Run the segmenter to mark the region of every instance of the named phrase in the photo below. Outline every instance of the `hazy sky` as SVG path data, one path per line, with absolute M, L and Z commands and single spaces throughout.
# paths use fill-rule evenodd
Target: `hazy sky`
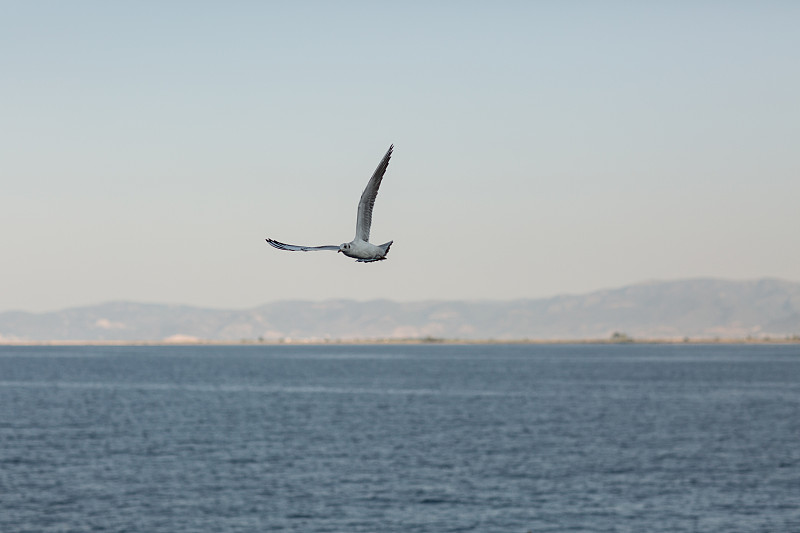
M 119 299 L 238 308 L 284 299 L 510 299 L 582 292 L 649 280 L 707 276 L 741 279 L 771 276 L 800 281 L 800 2 L 295 2 L 6 2 L 0 5 L 0 310 L 42 311 Z M 353 239 L 358 195 L 391 142 L 396 149 L 375 205 L 372 242 L 395 241 L 387 261 L 363 265 L 333 252 L 291 253 L 268 247 L 265 237 L 301 244 L 339 244 Z

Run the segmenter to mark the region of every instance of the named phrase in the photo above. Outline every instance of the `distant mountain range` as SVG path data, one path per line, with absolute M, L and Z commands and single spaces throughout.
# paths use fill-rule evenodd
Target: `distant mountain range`
M 423 301 L 406 303 L 383 300 L 361 302 L 348 300 L 311 301 L 283 301 L 243 310 L 221 310 L 186 306 L 117 302 L 44 313 L 13 312 L 0 312 L 0 342 L 63 340 L 105 341 L 206 340 L 226 341 L 255 340 L 439 339 L 553 340 L 604 339 L 618 333 L 617 337 L 673 339 L 689 338 L 782 338 L 800 335 L 800 283 L 771 279 L 748 281 L 728 281 L 713 279 L 692 279 L 679 281 L 645 283 L 580 295 L 565 295 L 548 298 L 505 301 Z

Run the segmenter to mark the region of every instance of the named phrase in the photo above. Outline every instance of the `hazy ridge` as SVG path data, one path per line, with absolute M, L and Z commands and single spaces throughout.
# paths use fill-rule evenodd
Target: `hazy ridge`
M 225 341 L 307 339 L 407 339 L 422 338 L 511 340 L 515 339 L 568 340 L 607 338 L 616 331 L 634 338 L 753 338 L 794 336 L 800 334 L 800 283 L 771 279 L 732 281 L 713 279 L 691 279 L 677 281 L 644 283 L 579 295 L 563 295 L 550 298 L 506 301 L 423 301 L 415 302 L 330 300 L 321 302 L 283 301 L 243 310 L 223 310 L 196 307 L 126 302 L 113 302 L 46 313 L 34 313 L 14 311 L 0 313 L 0 341 L 86 340 L 99 341 L 191 340 L 196 339 Z

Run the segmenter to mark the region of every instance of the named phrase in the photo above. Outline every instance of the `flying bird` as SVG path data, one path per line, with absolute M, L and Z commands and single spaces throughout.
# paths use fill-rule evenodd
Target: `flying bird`
M 362 193 L 358 206 L 355 237 L 352 241 L 339 245 L 305 246 L 286 244 L 270 238 L 266 239 L 267 243 L 278 249 L 292 251 L 307 251 L 334 250 L 340 252 L 349 257 L 355 258 L 358 262 L 371 262 L 385 260 L 393 241 L 378 245 L 368 243 L 369 239 L 373 208 L 381 182 L 388 166 L 393 149 L 393 145 L 391 145 L 371 177 Z

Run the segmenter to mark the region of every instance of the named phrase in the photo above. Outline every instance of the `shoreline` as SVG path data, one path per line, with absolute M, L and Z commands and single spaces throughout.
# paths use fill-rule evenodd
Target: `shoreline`
M 608 345 L 625 344 L 720 345 L 746 344 L 759 345 L 792 344 L 800 344 L 800 337 L 795 335 L 791 337 L 735 338 L 632 338 L 582 339 L 442 339 L 438 338 L 406 339 L 295 339 L 261 340 L 256 339 L 226 340 L 185 339 L 181 340 L 82 340 L 75 339 L 35 340 L 14 340 L 4 339 L 0 340 L 0 347 L 29 346 L 291 346 L 370 345 Z

